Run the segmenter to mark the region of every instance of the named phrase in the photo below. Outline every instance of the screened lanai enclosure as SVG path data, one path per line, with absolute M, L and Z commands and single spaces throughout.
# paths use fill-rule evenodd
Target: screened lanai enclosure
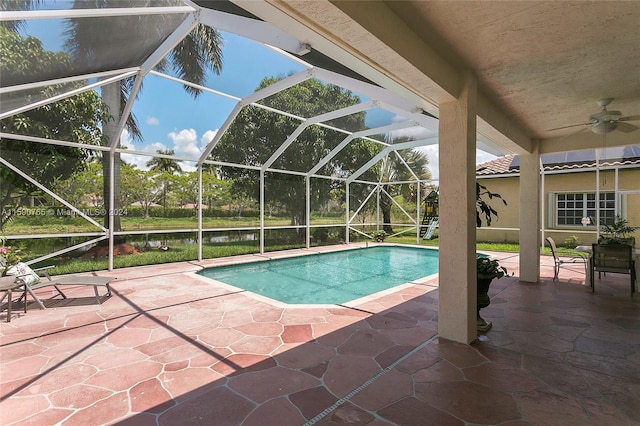
M 86 264 L 86 269 L 99 269 L 228 255 L 367 240 L 375 229 L 420 238 L 425 197 L 434 189 L 424 146 L 437 143 L 438 119 L 286 34 L 226 2 L 164 1 L 37 1 L 3 2 L 0 52 L 2 63 L 0 158 L 1 234 L 12 244 L 20 244 L 33 264 L 50 258 Z

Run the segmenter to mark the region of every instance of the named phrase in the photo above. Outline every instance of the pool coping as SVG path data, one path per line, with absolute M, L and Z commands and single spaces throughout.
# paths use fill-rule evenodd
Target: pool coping
M 306 248 L 247 255 L 233 256 L 204 260 L 195 264 L 200 268 L 196 271 L 191 271 L 186 273 L 201 281 L 213 284 L 231 292 L 240 293 L 260 302 L 269 304 L 274 307 L 292 309 L 333 308 L 356 309 L 360 306 L 415 286 L 425 287 L 430 291 L 438 289 L 438 273 L 419 278 L 340 304 L 291 304 L 279 301 L 242 288 L 200 275 L 199 272 L 206 269 L 290 258 L 352 250 L 381 246 L 404 247 L 417 248 L 427 250 L 438 250 L 438 247 L 393 243 L 380 243 L 362 242 L 339 246 L 326 246 Z

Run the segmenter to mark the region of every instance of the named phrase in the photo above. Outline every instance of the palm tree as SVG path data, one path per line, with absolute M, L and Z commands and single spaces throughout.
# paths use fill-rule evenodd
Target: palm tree
M 0 12 L 9 11 L 25 11 L 33 9 L 37 7 L 44 0 L 16 0 L 6 1 L 7 0 L 0 2 Z M 0 26 L 1 26 L 13 32 L 17 32 L 23 28 L 25 24 L 25 20 L 9 20 L 7 21 L 1 21 Z
M 154 157 L 146 163 L 146 166 L 150 168 L 150 170 L 157 171 L 162 171 L 167 172 L 172 174 L 177 173 L 181 173 L 182 169 L 177 161 L 169 158 L 159 157 Z M 175 154 L 175 150 L 157 150 L 156 153 L 163 155 L 167 155 L 172 156 Z
M 139 65 L 151 54 L 180 22 L 182 18 L 174 15 L 150 15 L 144 16 L 102 17 L 96 18 L 70 18 L 67 24 L 65 48 L 69 51 L 79 68 L 88 72 L 99 71 Z M 222 68 L 222 38 L 219 32 L 213 28 L 199 24 L 196 28 L 187 36 L 162 60 L 156 66 L 157 71 L 165 71 L 170 68 L 176 73 L 178 77 L 199 85 L 204 85 L 208 69 L 219 74 Z M 109 110 L 111 118 L 103 123 L 106 145 L 110 145 L 112 137 L 120 137 L 114 134 L 133 86 L 134 78 L 129 78 L 122 81 L 106 85 L 101 88 L 102 97 Z M 114 161 L 114 187 L 110 188 L 110 168 L 108 155 L 103 155 L 103 171 L 104 179 L 103 196 L 106 211 L 118 211 L 120 200 L 120 154 L 115 152 Z M 110 7 L 153 6 L 153 0 L 75 0 L 72 8 L 99 9 Z M 130 114 L 126 122 L 127 130 L 134 140 L 141 140 L 142 136 L 134 116 Z M 200 89 L 185 85 L 185 90 L 196 98 L 201 93 Z M 114 231 L 121 231 L 120 218 L 117 214 L 114 218 Z M 114 191 L 114 206 L 109 205 L 110 191 Z M 109 214 L 104 217 L 105 227 L 109 226 Z
M 420 180 L 431 180 L 431 172 L 429 166 L 428 156 L 423 152 L 415 150 L 410 150 L 406 152 L 397 152 L 391 153 L 383 159 L 379 177 L 380 183 L 405 181 L 415 179 L 407 167 L 408 166 Z M 417 184 L 399 184 L 397 185 L 387 185 L 385 189 L 391 197 L 401 195 L 407 200 L 415 200 L 417 197 Z M 389 234 L 393 233 L 391 222 L 391 210 L 393 202 L 390 197 L 383 194 L 380 198 L 380 208 L 383 214 L 383 230 Z
M 159 157 L 154 157 L 146 163 L 146 166 L 151 168 L 149 169 L 153 171 L 163 172 L 171 174 L 178 173 L 178 174 L 182 172 L 182 168 L 177 161 L 169 158 Z M 166 209 L 167 195 L 169 184 L 168 180 L 163 180 L 162 184 L 163 188 L 163 209 Z M 157 150 L 156 153 L 164 155 L 175 155 L 175 150 Z

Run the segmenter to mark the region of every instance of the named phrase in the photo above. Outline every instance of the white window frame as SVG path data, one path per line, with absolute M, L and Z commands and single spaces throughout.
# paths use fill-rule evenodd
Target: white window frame
M 582 209 L 581 215 L 579 219 L 583 217 L 591 217 L 592 221 L 591 225 L 595 226 L 596 210 L 595 191 L 567 191 L 565 192 L 557 192 L 553 193 L 552 204 L 553 215 L 554 219 L 553 224 L 555 228 L 579 228 L 583 226 L 580 220 L 577 220 L 575 224 L 560 224 L 560 209 L 572 211 Z M 600 212 L 600 222 L 612 224 L 616 213 L 616 195 L 615 191 L 600 191 L 600 204 L 599 208 Z M 574 207 L 559 207 L 561 196 L 565 197 L 569 195 L 573 195 L 577 197 L 572 201 L 579 201 L 577 196 L 581 196 L 581 200 L 582 206 L 578 208 Z M 592 195 L 593 199 L 589 200 L 587 196 Z M 571 200 L 564 200 L 565 204 Z M 609 202 L 610 206 L 605 205 Z

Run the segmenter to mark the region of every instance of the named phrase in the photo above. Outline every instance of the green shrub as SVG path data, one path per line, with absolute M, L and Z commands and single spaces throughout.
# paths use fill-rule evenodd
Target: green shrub
M 571 235 L 571 236 L 565 239 L 564 243 L 565 247 L 569 248 L 573 248 L 579 245 L 580 245 L 580 239 L 575 235 Z

